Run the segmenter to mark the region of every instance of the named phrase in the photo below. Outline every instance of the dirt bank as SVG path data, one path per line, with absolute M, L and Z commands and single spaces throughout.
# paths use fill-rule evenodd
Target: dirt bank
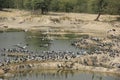
M 12 9 L 6 12 L 0 11 L 0 30 L 5 31 L 9 29 L 18 29 L 26 31 L 41 31 L 46 34 L 50 34 L 54 35 L 59 34 L 59 35 L 68 34 L 86 34 L 94 36 L 105 37 L 107 36 L 107 32 L 111 30 L 111 29 L 114 30 L 120 31 L 119 26 L 120 28 L 120 24 L 117 20 L 117 15 L 102 15 L 100 19 L 100 21 L 94 21 L 97 15 L 93 14 L 77 13 L 53 13 L 51 12 L 47 15 L 32 15 L 31 12 L 27 11 L 12 10 Z M 0 69 L 0 74 L 4 74 L 10 72 L 16 72 L 23 71 L 27 69 L 31 69 L 29 70 L 36 69 L 55 69 L 59 70 L 60 69 L 65 70 L 69 69 L 70 70 L 86 70 L 98 72 L 103 72 L 120 74 L 120 69 L 115 67 L 107 66 L 115 62 L 116 66 L 117 65 L 115 59 L 110 57 L 105 57 L 108 55 L 106 54 L 102 54 L 102 57 L 98 57 L 98 55 L 86 55 L 76 58 L 72 60 L 72 59 L 68 61 L 28 61 L 20 63 L 13 64 L 9 64 L 5 66 L 1 66 Z M 93 63 L 96 58 L 100 59 L 101 62 L 98 64 Z M 106 59 L 109 61 L 110 60 L 112 60 L 113 61 L 107 62 L 106 63 Z M 101 67 L 100 65 L 102 64 L 103 66 Z M 105 61 L 103 64 L 102 61 L 104 61 Z M 107 63 L 109 64 L 104 64 Z M 94 66 L 95 65 L 97 66 Z
M 40 15 L 30 14 L 32 13 L 28 11 L 18 10 L 13 10 L 11 9 L 6 12 L 0 11 L 0 29 L 3 30 L 14 28 L 15 29 L 22 29 L 26 31 L 28 30 L 37 31 L 42 31 L 47 33 L 48 34 L 65 34 L 69 33 L 74 34 L 87 34 L 95 36 L 101 36 L 105 37 L 107 31 L 114 28 L 118 30 L 120 26 L 120 24 L 117 20 L 116 22 L 118 16 L 116 15 L 103 15 L 100 17 L 100 21 L 94 21 L 97 15 L 95 14 L 77 13 L 57 13 L 49 12 L 48 15 Z
M 41 70 L 64 70 L 62 71 L 66 70 L 70 70 L 85 71 L 99 72 L 102 73 L 100 72 L 105 73 L 118 74 L 119 76 L 120 72 L 120 69 L 118 68 L 114 68 L 100 67 L 101 66 L 96 67 L 91 65 L 90 67 L 90 65 L 82 64 L 80 63 L 80 59 L 84 59 L 82 58 L 76 58 L 76 59 L 69 61 L 40 61 L 42 62 L 38 61 L 29 61 L 20 63 L 5 65 L 7 66 L 0 67 L 0 75 L 6 76 L 6 74 L 9 74 L 14 75 L 11 73 L 15 73 L 22 72 L 32 70 L 38 70 L 36 69 Z M 85 57 L 87 57 L 86 55 Z

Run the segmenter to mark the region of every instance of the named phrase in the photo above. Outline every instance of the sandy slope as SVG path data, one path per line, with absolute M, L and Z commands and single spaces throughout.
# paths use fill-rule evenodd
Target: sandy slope
M 47 15 L 32 15 L 31 12 L 27 11 L 19 10 L 14 10 L 10 9 L 10 10 L 6 12 L 0 11 L 0 27 L 1 29 L 8 28 L 20 28 L 26 30 L 24 29 L 31 30 L 39 30 L 47 32 L 50 34 L 64 34 L 68 33 L 83 34 L 88 34 L 96 36 L 106 36 L 106 32 L 111 29 L 115 28 L 115 29 L 119 30 L 120 24 L 119 22 L 115 21 L 117 16 L 118 15 L 102 15 L 99 22 L 93 20 L 95 19 L 97 15 L 95 14 L 76 13 L 57 13 L 49 12 L 49 14 Z M 111 21 L 113 22 L 110 22 Z

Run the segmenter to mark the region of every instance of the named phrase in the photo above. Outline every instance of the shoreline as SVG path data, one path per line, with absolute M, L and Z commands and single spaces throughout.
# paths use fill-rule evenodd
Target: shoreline
M 116 32 L 113 30 L 119 31 L 115 33 L 118 34 L 120 31 L 120 25 L 119 21 L 115 21 L 117 16 L 118 15 L 103 15 L 100 17 L 100 21 L 93 21 L 96 17 L 98 15 L 94 14 L 90 14 L 66 13 L 50 13 L 50 14 L 46 15 L 31 15 L 30 12 L 17 11 L 13 10 L 11 13 L 7 12 L 1 12 L 0 15 L 1 19 L 0 20 L 0 32 L 8 31 L 9 32 L 20 31 L 29 32 L 27 31 L 36 32 L 42 32 L 43 34 L 54 35 L 63 35 L 67 34 L 83 35 L 96 36 L 104 38 L 108 38 L 108 35 L 110 35 L 106 33 L 112 29 L 112 34 L 111 32 L 110 36 Z M 9 66 L 6 65 L 2 67 L 0 67 L 0 75 L 4 75 L 9 72 L 14 72 L 14 71 L 18 72 L 22 70 L 24 71 L 27 68 L 31 70 L 38 69 L 53 69 L 60 70 L 58 69 L 65 70 L 82 70 L 96 72 L 111 73 L 120 75 L 120 68 L 113 68 L 113 66 L 110 70 L 110 68 L 100 67 L 95 67 L 94 64 L 93 66 L 94 62 L 91 58 L 91 56 L 85 55 L 84 58 L 76 58 L 66 61 L 57 61 L 59 62 L 53 61 L 47 61 L 43 62 L 39 61 L 32 61 L 36 63 L 33 63 L 29 61 L 18 63 L 12 64 L 8 64 Z M 88 43 L 84 42 L 89 46 L 89 42 L 91 43 L 90 46 L 94 45 L 96 41 L 90 42 L 92 41 L 87 40 L 83 40 L 83 42 L 86 41 L 88 41 Z M 96 62 L 97 66 L 101 64 L 105 67 L 107 62 L 102 63 L 100 61 L 98 65 Z M 80 48 L 82 43 L 77 43 L 81 45 L 78 45 Z M 98 57 L 93 55 L 92 57 L 94 58 Z M 108 43 L 108 47 L 106 48 L 111 47 Z M 101 40 L 100 44 L 106 42 L 102 42 Z M 106 56 L 106 54 L 104 54 L 103 57 Z M 60 14 L 58 15 L 56 17 L 56 14 Z M 108 66 L 110 63 L 106 65 Z M 116 46 L 115 49 L 117 49 Z M 49 15 L 52 14 L 54 15 Z M 83 46 L 84 48 L 84 43 Z M 70 35 L 66 35 L 68 36 Z M 114 60 L 113 58 L 112 60 Z M 114 61 L 113 63 L 115 63 Z M 87 62 L 87 66 L 86 64 Z M 20 13 L 22 14 L 19 14 Z M 118 36 L 117 37 L 118 39 Z M 107 40 L 106 41 L 107 43 Z M 100 46 L 101 48 L 101 45 Z M 102 51 L 102 48 L 101 49 Z
M 37 56 L 33 58 L 31 55 L 31 59 L 27 58 L 27 57 L 25 58 L 25 57 L 27 54 L 24 55 L 24 52 L 22 55 L 14 53 L 12 56 L 17 56 L 17 55 L 22 58 L 18 58 L 18 60 L 13 61 L 14 60 L 8 61 L 6 59 L 6 62 L 1 63 L 0 70 L 0 75 L 6 76 L 4 75 L 9 73 L 11 73 L 9 74 L 16 73 L 32 70 L 30 71 L 35 70 L 58 70 L 58 71 L 60 70 L 65 71 L 69 70 L 76 71 L 85 71 L 96 72 L 101 73 L 114 74 L 120 75 L 120 70 L 119 66 L 117 68 L 117 63 L 119 64 L 119 56 L 116 54 L 117 55 L 114 59 L 112 56 L 108 56 L 108 54 L 90 54 L 82 55 L 82 54 L 75 57 L 73 58 L 69 56 L 71 55 L 65 56 L 64 57 L 66 58 L 58 59 L 54 58 L 57 60 L 51 59 L 43 59 L 45 58 L 41 59 L 39 59 L 41 58 Z M 24 59 L 26 60 L 19 60 L 20 59 Z M 104 60 L 105 58 L 106 56 L 106 60 Z M 9 53 L 8 55 L 10 55 Z M 118 61 L 116 61 L 117 59 Z M 2 65 L 3 64 L 5 65 Z
M 96 72 L 94 73 L 98 72 L 99 73 L 111 74 L 115 75 L 113 74 L 120 75 L 120 69 L 114 69 L 116 68 L 111 69 L 102 67 L 86 66 L 81 64 L 75 63 L 73 67 L 72 68 L 68 68 L 64 67 L 64 69 L 58 68 L 58 64 L 64 64 L 64 62 L 58 62 L 60 61 L 56 62 L 53 62 L 55 61 L 49 62 L 50 61 L 46 62 L 48 61 L 44 62 L 38 62 L 32 63 L 30 62 L 26 64 L 26 63 L 15 64 L 13 65 L 9 65 L 10 69 L 8 72 L 4 72 L 3 68 L 4 67 L 0 68 L 0 75 L 2 76 L 6 76 L 7 78 L 6 74 L 9 74 L 14 75 L 16 73 L 27 71 L 31 71 L 34 70 L 32 71 L 37 70 L 57 70 L 68 71 L 72 70 L 73 71 L 81 71 L 92 72 Z M 27 68 L 27 69 L 25 68 L 29 66 L 27 65 L 32 65 L 35 67 L 31 67 Z M 19 69 L 17 69 L 18 67 L 22 66 L 20 67 L 25 66 L 23 68 Z M 69 61 L 66 63 L 71 63 Z M 12 74 L 13 72 L 14 74 Z
M 115 29 L 120 30 L 119 27 L 120 27 L 119 23 L 120 24 L 118 20 L 117 22 L 117 17 L 120 17 L 117 15 L 101 15 L 100 20 L 101 21 L 94 21 L 95 17 L 96 19 L 97 14 L 78 13 L 61 13 L 49 12 L 49 14 L 47 15 L 33 15 L 28 11 L 17 11 L 13 9 L 11 12 L 4 12 L 0 11 L 0 30 L 3 31 L 21 31 L 40 31 L 49 34 L 53 35 L 57 34 L 61 35 L 66 34 L 87 34 L 91 36 L 107 37 L 106 36 L 106 32 L 109 30 L 114 28 Z

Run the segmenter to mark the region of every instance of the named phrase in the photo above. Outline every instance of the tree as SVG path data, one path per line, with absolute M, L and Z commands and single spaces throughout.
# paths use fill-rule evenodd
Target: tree
M 0 10 L 2 10 L 2 8 L 8 8 L 23 9 L 31 10 L 33 11 L 37 10 L 37 11 L 41 10 L 41 14 L 46 14 L 49 10 L 54 11 L 69 12 L 78 12 L 81 13 L 79 12 L 87 13 L 85 12 L 90 13 L 98 13 L 98 15 L 96 19 L 94 20 L 99 20 L 99 17 L 102 16 L 100 15 L 105 13 L 108 14 L 120 14 L 120 1 L 118 0 L 0 0 Z
M 76 0 L 76 4 L 74 6 L 74 11 L 77 12 L 87 12 L 88 8 L 87 10 L 87 5 L 89 0 Z
M 69 12 L 73 11 L 73 6 L 70 2 L 66 2 L 65 5 L 65 12 Z
M 120 1 L 118 0 L 97 0 L 97 4 L 95 5 L 98 5 L 97 9 L 98 7 L 97 11 L 98 9 L 98 15 L 96 19 L 94 20 L 98 21 L 100 16 L 100 15 L 104 13 L 105 15 L 105 13 L 108 14 L 112 14 L 110 15 L 116 14 L 114 15 L 118 14 L 116 15 L 120 14 Z
M 60 0 L 52 0 L 50 6 L 50 10 L 53 11 L 59 11 L 60 7 L 59 6 Z
M 33 0 L 24 0 L 24 1 L 23 5 L 25 9 L 30 10 L 32 10 L 32 3 L 31 5 L 32 1 Z
M 105 7 L 106 9 L 107 3 L 104 1 L 106 0 L 97 0 L 97 4 L 95 5 L 98 5 L 98 15 L 96 19 L 95 20 L 95 21 L 99 21 L 99 19 L 101 15 L 104 11 Z
M 120 1 L 118 0 L 109 0 L 108 3 L 109 3 L 106 10 L 106 13 L 113 14 L 120 14 Z
M 32 3 L 31 1 L 33 11 L 36 10 L 41 9 L 41 14 L 45 14 L 49 11 L 48 10 L 50 4 L 50 0 L 32 0 Z
M 4 0 L 0 0 L 0 10 L 2 10 L 3 6 Z

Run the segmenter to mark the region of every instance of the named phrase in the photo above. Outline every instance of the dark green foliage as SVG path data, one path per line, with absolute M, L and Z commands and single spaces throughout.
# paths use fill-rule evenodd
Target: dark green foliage
M 120 14 L 120 1 L 118 0 L 0 0 L 0 10 L 2 10 L 2 8 L 10 8 L 25 9 L 34 11 L 37 10 L 41 10 L 42 15 L 43 14 L 45 14 L 49 11 L 53 11 L 66 12 L 77 12 L 92 13 L 99 13 L 106 14 L 104 13 L 111 14 Z
M 24 4 L 24 9 L 31 10 L 32 10 L 32 3 L 31 5 L 32 1 L 33 0 L 24 0 L 23 6 Z
M 32 0 L 31 3 L 32 8 L 33 12 L 35 10 L 41 9 L 41 14 L 46 14 L 48 11 L 50 3 L 50 0 Z
M 98 13 L 98 15 L 96 19 L 94 20 L 97 21 L 98 21 L 100 16 L 100 15 L 104 13 L 106 8 L 108 4 L 105 0 L 96 0 L 95 3 L 97 6 L 94 8 L 98 8 L 96 10 Z
M 89 0 L 75 0 L 77 1 L 75 5 L 74 10 L 76 12 L 88 12 L 88 5 L 89 1 L 88 3 Z
M 2 10 L 3 6 L 3 4 L 4 0 L 0 0 L 0 10 Z
M 49 8 L 51 9 L 49 10 L 55 11 L 59 11 L 60 7 L 59 6 L 60 1 L 58 0 L 52 0 Z

